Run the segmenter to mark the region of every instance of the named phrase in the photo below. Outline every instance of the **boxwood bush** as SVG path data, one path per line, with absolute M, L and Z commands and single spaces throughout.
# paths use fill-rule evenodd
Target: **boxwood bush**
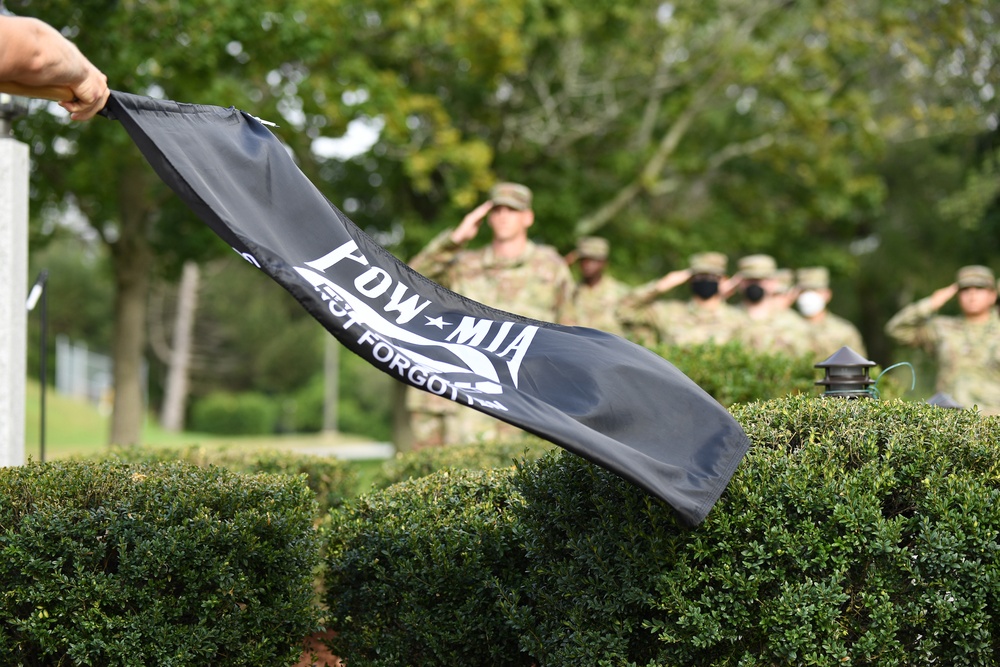
M 815 396 L 814 381 L 822 376 L 813 365 L 822 360 L 804 357 L 792 358 L 779 354 L 765 354 L 746 349 L 740 342 L 731 342 L 723 345 L 707 344 L 688 346 L 661 346 L 655 351 L 669 361 L 722 404 L 726 406 L 758 400 L 765 400 L 801 393 Z
M 198 432 L 227 435 L 264 435 L 274 433 L 278 425 L 280 409 L 277 401 L 262 394 L 251 392 L 236 393 L 216 392 L 195 400 L 191 408 L 190 423 L 191 429 Z
M 406 481 L 380 493 L 360 497 L 349 512 L 335 512 L 331 520 L 326 573 L 328 625 L 340 633 L 333 651 L 355 665 L 461 665 L 471 667 L 511 664 L 510 656 L 519 654 L 517 636 L 508 630 L 496 599 L 496 584 L 516 579 L 526 566 L 522 553 L 511 538 L 513 515 L 509 506 L 516 502 L 510 469 L 441 471 L 428 477 Z
M 516 461 L 533 460 L 556 446 L 532 435 L 513 440 L 480 442 L 476 444 L 424 448 L 407 452 L 400 452 L 384 463 L 373 481 L 373 487 L 383 488 L 408 479 L 422 477 L 441 470 L 475 470 L 514 466 Z
M 745 348 L 740 342 L 734 341 L 721 345 L 709 343 L 690 346 L 660 346 L 655 351 L 669 361 L 722 404 L 728 407 L 735 404 L 774 399 L 792 395 L 816 396 L 819 392 L 815 384 L 824 374 L 814 366 L 825 359 L 806 356 L 790 357 L 784 354 L 763 353 Z M 910 386 L 913 377 L 907 369 L 900 368 L 897 373 L 882 374 L 882 369 L 877 365 L 869 369 L 871 379 L 877 381 L 871 389 L 884 399 L 903 397 Z M 838 350 L 829 350 L 831 355 Z
M 319 561 L 313 496 L 301 478 L 271 475 L 242 476 L 219 468 L 202 469 L 188 464 L 132 465 L 115 462 L 90 463 L 76 461 L 0 469 L 0 663 L 6 666 L 65 665 L 137 666 L 154 665 L 290 665 L 299 654 L 302 638 L 318 627 L 311 576 Z
M 900 401 L 848 400 L 796 396 L 732 408 L 754 444 L 717 506 L 699 528 L 683 529 L 668 507 L 612 474 L 566 452 L 553 452 L 514 471 L 499 469 L 477 478 L 440 474 L 373 494 L 335 513 L 327 595 L 334 627 L 342 631 L 333 644 L 354 665 L 463 664 L 528 665 L 879 665 L 995 665 L 1000 659 L 1000 500 L 1000 421 L 977 414 Z M 471 647 L 503 649 L 491 659 L 466 657 Z
M 355 496 L 359 480 L 357 468 L 340 459 L 274 450 L 259 450 L 240 448 L 211 448 L 197 445 L 181 448 L 170 448 L 139 446 L 113 447 L 107 453 L 107 458 L 132 463 L 155 463 L 175 461 L 184 461 L 203 467 L 215 465 L 237 472 L 253 474 L 262 472 L 297 476 L 305 475 L 306 482 L 315 495 L 322 513 L 341 504 L 346 498 Z

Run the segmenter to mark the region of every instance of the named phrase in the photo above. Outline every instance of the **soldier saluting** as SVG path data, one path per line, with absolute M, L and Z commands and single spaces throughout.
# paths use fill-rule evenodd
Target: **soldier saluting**
M 573 299 L 578 324 L 612 333 L 620 336 L 624 335 L 624 329 L 617 312 L 620 303 L 630 291 L 629 287 L 612 276 L 607 271 L 610 244 L 604 237 L 587 236 L 578 239 L 575 249 L 565 256 L 566 265 L 579 265 L 580 279 L 575 288 Z
M 470 211 L 455 228 L 444 230 L 409 262 L 412 268 L 455 292 L 486 305 L 537 320 L 569 324 L 577 324 L 573 300 L 574 281 L 571 271 L 555 248 L 532 241 L 529 237 L 529 230 L 535 222 L 532 191 L 521 183 L 501 182 L 492 187 L 489 199 Z M 408 390 L 406 399 L 415 448 L 473 442 L 479 439 L 504 439 L 521 433 L 516 428 L 486 415 L 423 392 Z M 491 232 L 490 243 L 483 248 L 469 249 L 465 246 L 477 237 L 485 221 Z
M 886 333 L 901 344 L 922 348 L 935 355 L 938 366 L 936 390 L 948 394 L 963 407 L 977 405 L 984 414 L 1000 414 L 1000 316 L 996 313 L 997 287 L 993 271 L 984 265 L 963 266 L 957 273 L 956 282 L 904 308 L 886 324 Z M 936 313 L 957 294 L 962 316 L 943 316 Z
M 732 340 L 743 323 L 744 317 L 738 310 L 724 301 L 732 288 L 732 281 L 727 276 L 728 257 L 720 252 L 701 252 L 690 257 L 688 268 L 669 272 L 661 278 L 636 288 L 624 299 L 619 312 L 627 324 L 632 337 L 645 345 L 664 344 L 686 347 L 707 343 L 724 344 Z M 661 296 L 684 284 L 690 287 L 691 295 L 689 300 L 661 300 Z

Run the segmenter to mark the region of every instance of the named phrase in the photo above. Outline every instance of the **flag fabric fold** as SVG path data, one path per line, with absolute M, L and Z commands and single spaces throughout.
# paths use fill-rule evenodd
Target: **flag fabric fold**
M 666 360 L 642 347 L 602 331 L 531 320 L 466 299 L 414 272 L 356 226 L 303 175 L 279 140 L 253 116 L 235 109 L 160 100 L 114 91 L 104 114 L 121 123 L 160 178 L 179 195 L 183 202 L 240 255 L 284 287 L 342 344 L 397 380 L 488 414 L 548 440 L 611 471 L 669 504 L 686 525 L 701 523 L 721 495 L 750 444 L 742 428 L 721 405 Z

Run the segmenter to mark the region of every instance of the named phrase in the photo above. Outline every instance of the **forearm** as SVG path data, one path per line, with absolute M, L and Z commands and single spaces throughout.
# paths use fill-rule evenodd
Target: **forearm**
M 28 87 L 66 89 L 72 94 L 62 98 L 59 104 L 70 113 L 72 119 L 81 121 L 90 119 L 105 106 L 110 94 L 106 76 L 85 57 L 77 47 L 52 27 L 37 19 L 18 17 L 0 16 L 0 81 L 14 82 Z
M 451 234 L 453 230 L 444 230 L 428 243 L 428 245 L 410 260 L 409 264 L 414 270 L 431 279 L 440 282 L 462 247 L 451 241 Z
M 64 85 L 69 87 L 86 79 L 91 65 L 75 46 L 52 27 L 39 20 L 25 17 L 4 17 L 0 27 L 2 42 L 0 49 L 0 78 L 28 85 Z
M 654 302 L 663 294 L 658 285 L 660 278 L 634 288 L 628 291 L 620 300 L 620 307 L 626 311 L 630 312 L 642 309 Z
M 933 342 L 933 328 L 931 324 L 932 319 L 937 310 L 935 303 L 928 297 L 903 308 L 886 325 L 885 330 L 888 335 L 899 343 L 917 346 L 926 346 Z

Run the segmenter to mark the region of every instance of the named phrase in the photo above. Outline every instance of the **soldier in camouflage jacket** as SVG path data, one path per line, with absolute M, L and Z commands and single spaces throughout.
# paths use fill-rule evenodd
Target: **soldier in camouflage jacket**
M 574 283 L 572 275 L 562 256 L 552 247 L 535 243 L 528 238 L 528 230 L 534 222 L 531 190 L 517 183 L 499 183 L 493 188 L 490 198 L 465 216 L 457 228 L 443 231 L 410 261 L 412 268 L 455 292 L 486 305 L 534 319 L 567 324 L 577 324 L 572 300 Z M 517 429 L 483 414 L 430 394 L 407 389 L 407 403 L 414 448 L 510 437 L 519 433 Z M 464 246 L 477 236 L 484 220 L 488 221 L 492 234 L 491 244 L 479 249 L 469 250 Z
M 965 409 L 977 406 L 986 414 L 1000 414 L 1000 319 L 995 308 L 997 293 L 993 272 L 986 266 L 965 266 L 958 271 L 956 282 L 902 309 L 886 325 L 886 333 L 900 343 L 923 348 L 934 354 L 938 364 L 937 391 L 946 393 Z M 963 314 L 957 317 L 937 315 L 937 311 L 956 294 Z

